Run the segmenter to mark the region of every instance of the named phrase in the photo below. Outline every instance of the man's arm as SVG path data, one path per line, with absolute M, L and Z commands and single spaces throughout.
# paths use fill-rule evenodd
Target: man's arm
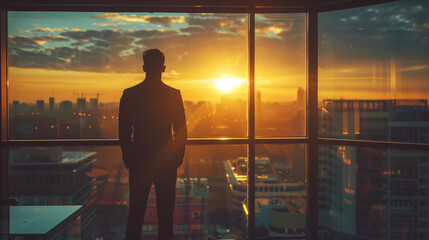
M 129 101 L 129 97 L 125 89 L 124 91 L 120 101 L 119 114 L 119 139 L 121 148 L 123 155 L 123 160 L 125 165 L 127 169 L 129 169 L 130 163 L 130 154 L 132 138 L 131 139 L 132 129 L 132 124 L 130 110 L 131 102 Z
M 177 152 L 177 167 L 178 167 L 183 163 L 183 159 L 184 157 L 187 138 L 187 130 L 185 112 L 183 104 L 183 101 L 179 90 L 178 92 L 176 102 L 176 109 L 174 109 L 175 115 L 173 120 L 174 142 L 174 149 L 176 154 Z

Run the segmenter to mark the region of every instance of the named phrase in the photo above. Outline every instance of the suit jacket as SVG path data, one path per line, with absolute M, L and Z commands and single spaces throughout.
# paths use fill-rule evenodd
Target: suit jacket
M 160 81 L 158 82 L 150 82 L 146 80 L 139 84 L 130 88 L 124 90 L 120 101 L 119 116 L 119 138 L 125 166 L 132 169 L 150 166 L 156 164 L 162 167 L 174 166 L 178 167 L 182 164 L 185 150 L 187 135 L 187 130 L 183 103 L 180 91 L 169 86 Z

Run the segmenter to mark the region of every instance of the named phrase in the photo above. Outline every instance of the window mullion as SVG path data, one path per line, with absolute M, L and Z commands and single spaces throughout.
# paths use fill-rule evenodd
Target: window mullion
M 0 52 L 1 56 L 0 62 L 1 66 L 1 117 L 0 121 L 1 129 L 1 139 L 2 143 L 1 152 L 0 172 L 1 186 L 0 197 L 3 199 L 9 197 L 9 170 L 8 151 L 4 144 L 7 140 L 8 136 L 8 121 L 7 86 L 7 41 L 8 37 L 7 32 L 7 10 L 1 10 L 0 13 L 0 36 L 1 48 Z
M 309 142 L 307 150 L 307 212 L 307 239 L 312 240 L 316 240 L 318 237 L 318 147 L 317 143 L 318 139 L 318 14 L 316 9 L 309 9 L 307 16 L 307 37 L 306 35 L 307 47 L 307 98 L 308 106 L 307 131 Z
M 255 239 L 255 177 L 254 179 L 255 171 L 255 93 L 255 26 L 255 11 L 254 6 L 251 6 L 249 14 L 249 32 L 248 36 L 249 58 L 249 85 L 248 120 L 248 136 L 249 140 L 248 151 L 248 196 L 247 200 L 248 212 L 248 239 L 251 240 Z

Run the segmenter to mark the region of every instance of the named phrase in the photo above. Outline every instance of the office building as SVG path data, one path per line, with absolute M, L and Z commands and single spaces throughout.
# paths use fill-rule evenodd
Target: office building
M 429 204 L 427 167 L 429 156 L 427 152 L 389 149 L 366 148 L 331 145 L 323 145 L 319 150 L 319 206 L 320 212 L 319 219 L 324 222 L 324 228 L 376 239 L 427 239 L 429 232 L 427 225 L 429 218 L 426 212 Z M 429 113 L 427 100 L 343 100 L 325 100 L 323 104 L 320 134 L 344 138 L 398 141 L 404 140 L 414 142 L 427 141 L 427 133 L 429 129 Z M 370 226 L 362 223 L 364 222 L 371 222 Z

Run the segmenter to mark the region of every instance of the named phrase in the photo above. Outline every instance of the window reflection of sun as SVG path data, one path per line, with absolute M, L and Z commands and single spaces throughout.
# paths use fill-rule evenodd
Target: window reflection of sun
M 243 83 L 243 80 L 238 78 L 235 78 L 226 77 L 222 78 L 216 79 L 216 86 L 221 92 L 226 93 L 230 92 Z

